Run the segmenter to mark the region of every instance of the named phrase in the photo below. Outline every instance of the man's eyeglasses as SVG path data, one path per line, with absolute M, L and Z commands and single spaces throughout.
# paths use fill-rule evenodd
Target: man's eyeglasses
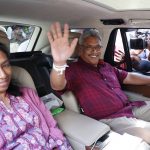
M 100 51 L 102 47 L 102 45 L 90 46 L 92 45 L 81 45 L 88 51 L 94 51 L 92 50 Z

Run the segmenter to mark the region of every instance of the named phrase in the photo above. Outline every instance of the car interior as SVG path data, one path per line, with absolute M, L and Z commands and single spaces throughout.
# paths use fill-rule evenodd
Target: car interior
M 136 51 L 138 49 L 146 49 L 150 34 L 150 19 L 149 15 L 150 9 L 150 2 L 145 0 L 141 1 L 132 0 L 132 2 L 128 0 L 124 1 L 102 0 L 80 0 L 76 1 L 70 0 L 11 0 L 0 0 L 0 25 L 5 31 L 10 41 L 10 60 L 13 70 L 13 79 L 16 85 L 28 87 L 35 89 L 40 97 L 42 97 L 52 93 L 63 101 L 62 109 L 64 110 L 53 116 L 57 121 L 59 127 L 65 134 L 74 150 L 93 150 L 99 142 L 99 149 L 103 149 L 112 139 L 112 134 L 113 132 L 109 126 L 99 121 L 84 115 L 80 109 L 77 99 L 71 91 L 65 92 L 61 97 L 50 87 L 50 73 L 52 68 L 53 60 L 51 53 L 51 48 L 47 36 L 51 23 L 58 21 L 62 24 L 62 29 L 64 23 L 68 23 L 70 27 L 70 35 L 69 39 L 70 41 L 74 38 L 79 38 L 84 29 L 94 28 L 98 29 L 102 37 L 103 52 L 101 58 L 105 61 L 118 68 L 131 72 L 136 72 L 150 76 L 150 70 L 143 71 L 136 68 L 134 68 L 131 58 L 131 49 Z M 138 100 L 150 100 L 150 85 L 127 85 L 121 87 L 131 101 Z M 68 63 L 75 61 L 78 57 L 77 53 L 78 51 L 78 44 L 71 58 L 68 59 Z M 0 35 L 0 42 L 5 43 L 1 34 Z M 120 54 L 119 54 L 121 50 L 122 57 Z

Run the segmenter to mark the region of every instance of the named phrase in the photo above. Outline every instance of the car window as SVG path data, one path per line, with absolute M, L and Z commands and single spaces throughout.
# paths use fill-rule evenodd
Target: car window
M 32 26 L 13 24 L 14 25 L 1 25 L 1 27 L 3 27 L 5 29 L 7 36 L 10 41 L 10 53 L 23 52 L 25 52 L 32 51 L 35 40 L 34 34 L 38 27 Z M 31 39 L 33 39 L 32 41 L 31 43 Z M 36 35 L 37 37 L 37 34 Z
M 121 34 L 120 29 L 117 30 L 117 31 L 115 43 L 114 54 L 113 58 L 116 65 L 123 69 L 127 68 L 126 67 L 125 62 L 124 64 L 125 58 L 125 54 L 124 47 Z
M 113 55 L 112 64 L 119 68 L 129 71 L 133 71 L 148 75 L 150 75 L 150 29 L 139 29 L 135 28 L 129 29 L 125 28 L 127 29 L 120 28 L 122 29 L 115 29 L 116 31 L 116 36 L 114 36 L 115 41 L 113 42 L 115 43 L 112 49 L 113 53 L 111 54 Z

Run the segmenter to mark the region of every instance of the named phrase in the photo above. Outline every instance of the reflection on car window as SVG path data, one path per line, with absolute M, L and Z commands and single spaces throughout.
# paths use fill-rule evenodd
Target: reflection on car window
M 35 27 L 31 26 L 17 25 L 7 25 L 2 27 L 5 27 L 7 35 L 10 41 L 10 51 L 11 53 L 18 52 L 24 52 L 29 51 L 28 48 L 29 43 L 32 35 L 34 31 Z

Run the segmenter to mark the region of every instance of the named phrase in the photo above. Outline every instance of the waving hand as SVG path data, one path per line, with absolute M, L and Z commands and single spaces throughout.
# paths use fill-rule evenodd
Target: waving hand
M 70 44 L 69 41 L 69 28 L 68 24 L 65 24 L 64 27 L 64 32 L 61 31 L 61 27 L 59 22 L 55 22 L 57 23 L 52 24 L 50 28 L 50 31 L 48 33 L 48 37 L 51 47 L 52 54 L 54 62 L 57 65 L 61 65 L 65 64 L 67 59 L 72 55 L 76 46 L 78 40 L 76 37 Z

